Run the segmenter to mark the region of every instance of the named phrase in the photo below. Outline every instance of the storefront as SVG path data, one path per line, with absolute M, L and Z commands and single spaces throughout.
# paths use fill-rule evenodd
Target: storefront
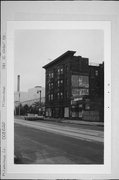
M 70 114 L 71 118 L 82 118 L 83 111 L 85 107 L 85 101 L 83 97 L 89 95 L 89 77 L 85 75 L 72 75 L 71 81 L 72 85 L 71 87 L 72 89 L 71 88 L 72 96 L 71 105 Z

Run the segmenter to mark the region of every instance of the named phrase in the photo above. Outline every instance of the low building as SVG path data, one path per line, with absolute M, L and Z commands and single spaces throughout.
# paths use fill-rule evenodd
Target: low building
M 74 56 L 75 52 L 76 51 L 67 51 L 59 57 L 54 60 L 43 67 L 46 71 L 46 93 L 45 91 L 46 97 L 45 107 L 46 109 L 46 116 L 50 117 L 61 118 L 69 118 L 78 119 L 86 116 L 85 113 L 89 114 L 89 112 L 93 114 L 98 117 L 96 120 L 99 120 L 99 107 L 97 104 L 97 109 L 93 110 L 94 107 L 96 102 L 95 99 L 103 98 L 104 94 L 104 77 L 102 79 L 101 69 L 102 67 L 103 75 L 104 76 L 104 66 L 102 65 L 97 66 L 99 67 L 91 66 L 89 64 L 89 60 L 90 59 L 79 56 Z
M 32 111 L 32 113 L 34 112 L 38 112 L 38 113 L 42 111 L 43 113 L 45 110 L 45 88 L 43 87 L 40 88 L 41 92 L 41 98 L 40 95 L 37 91 L 38 91 L 37 88 L 32 88 L 30 89 L 26 92 L 15 92 L 14 95 L 14 109 L 15 115 L 21 114 L 22 115 L 26 113 L 26 111 Z M 20 107 L 20 113 L 19 110 L 19 105 Z
M 39 90 L 36 88 L 32 88 L 28 89 L 28 91 L 20 91 L 20 100 L 21 103 L 26 101 L 26 102 L 30 100 L 30 101 L 36 99 L 40 98 L 40 95 L 37 91 Z M 14 94 L 14 101 L 19 101 L 19 92 L 17 91 L 15 91 Z M 44 98 L 45 96 L 45 88 L 44 87 L 40 87 L 41 93 L 41 97 Z

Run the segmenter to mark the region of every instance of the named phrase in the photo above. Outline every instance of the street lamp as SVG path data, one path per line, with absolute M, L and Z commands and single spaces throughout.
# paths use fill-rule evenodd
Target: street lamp
M 40 102 L 40 109 L 41 107 L 41 90 L 38 89 L 43 87 L 41 86 L 35 86 L 36 90 L 37 88 L 37 93 L 40 93 L 40 99 L 39 104 Z

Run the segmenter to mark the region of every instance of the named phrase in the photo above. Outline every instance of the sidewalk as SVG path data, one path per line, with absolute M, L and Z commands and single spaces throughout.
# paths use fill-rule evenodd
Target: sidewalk
M 74 120 L 68 119 L 54 118 L 48 118 L 50 117 L 46 118 L 47 117 L 41 118 L 39 116 L 39 120 L 45 121 L 49 121 L 63 123 L 76 124 L 81 125 L 85 125 L 98 126 L 102 126 L 103 127 L 104 126 L 104 122 L 95 122 L 80 120 Z M 24 119 L 24 116 L 18 116 L 15 118 L 20 119 Z
M 67 123 L 76 124 L 89 125 L 103 126 L 104 126 L 104 123 L 102 122 L 93 122 L 89 121 L 77 120 L 64 120 L 61 122 Z
M 64 123 L 77 124 L 86 125 L 99 126 L 104 126 L 104 122 L 95 122 L 80 120 L 73 120 L 67 119 L 53 118 L 44 118 L 44 120 L 51 121 L 59 122 Z

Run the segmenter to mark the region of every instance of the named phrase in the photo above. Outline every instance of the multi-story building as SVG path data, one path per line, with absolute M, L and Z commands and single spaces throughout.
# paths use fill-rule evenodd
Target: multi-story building
M 46 103 L 45 101 L 46 109 L 46 116 L 60 118 L 78 118 L 82 117 L 82 115 L 86 110 L 89 111 L 91 105 L 90 100 L 91 102 L 91 96 L 95 97 L 94 96 L 94 90 L 95 92 L 97 97 L 101 92 L 98 88 L 98 87 L 102 88 L 100 84 L 100 81 L 97 86 L 93 87 L 92 82 L 93 84 L 93 81 L 97 82 L 97 77 L 100 77 L 100 66 L 98 67 L 89 66 L 89 60 L 90 59 L 79 56 L 75 56 L 73 55 L 77 52 L 73 51 L 67 51 L 59 57 L 54 60 L 43 67 L 44 68 L 46 69 Z M 95 71 L 95 74 L 93 78 L 93 75 L 93 71 Z M 100 80 L 103 81 L 103 79 L 99 78 Z M 105 87 L 103 87 L 102 92 L 104 88 Z

